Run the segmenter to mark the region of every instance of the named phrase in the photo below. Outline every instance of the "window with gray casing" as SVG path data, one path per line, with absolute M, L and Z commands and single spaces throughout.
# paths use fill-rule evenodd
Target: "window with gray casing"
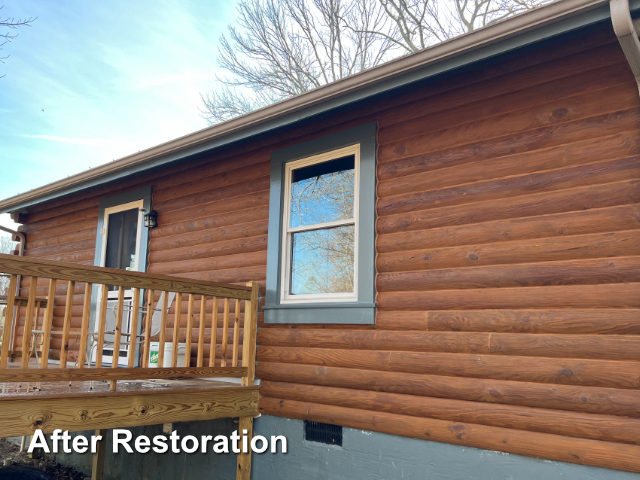
M 271 169 L 268 242 L 267 285 L 264 312 L 265 323 L 346 324 L 375 324 L 375 258 L 376 144 L 377 124 L 373 122 L 272 152 Z M 310 295 L 301 300 L 290 300 L 289 290 L 294 290 L 293 285 L 285 284 L 283 298 L 283 263 L 295 261 L 284 257 L 295 254 L 284 249 L 291 246 L 284 229 L 284 219 L 289 217 L 289 212 L 285 210 L 285 194 L 288 190 L 286 180 L 288 175 L 293 183 L 292 162 L 304 163 L 303 159 L 314 157 L 334 159 L 329 154 L 335 151 L 344 151 L 355 145 L 359 145 L 359 169 L 355 169 L 357 182 L 355 208 L 357 212 L 357 230 L 354 241 L 356 281 L 352 298 L 342 298 L 337 302 L 329 298 L 319 302 Z

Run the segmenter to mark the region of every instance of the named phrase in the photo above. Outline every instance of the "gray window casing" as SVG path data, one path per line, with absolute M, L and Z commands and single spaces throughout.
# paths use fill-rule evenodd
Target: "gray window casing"
M 148 186 L 100 200 L 99 205 L 99 212 L 96 241 L 96 247 L 94 261 L 94 266 L 100 266 L 103 237 L 101 233 L 104 223 L 105 209 L 139 200 L 143 200 L 143 208 L 145 214 L 151 212 L 151 205 L 153 186 Z M 141 231 L 139 269 L 140 272 L 146 272 L 147 264 L 149 233 L 149 228 L 143 226 L 143 230 Z
M 281 324 L 375 324 L 375 223 L 376 177 L 377 123 L 373 122 L 272 152 L 271 163 L 267 271 L 267 284 L 264 311 L 264 323 Z M 281 277 L 284 189 L 283 182 L 286 163 L 356 144 L 360 144 L 359 226 L 358 235 L 358 302 L 348 302 L 291 304 L 280 305 L 281 291 Z

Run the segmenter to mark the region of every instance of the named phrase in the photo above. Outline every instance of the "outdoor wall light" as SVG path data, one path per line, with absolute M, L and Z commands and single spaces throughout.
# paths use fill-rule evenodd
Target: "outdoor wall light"
M 157 226 L 157 213 L 154 209 L 148 213 L 144 215 L 144 223 L 145 227 L 152 228 L 158 227 Z

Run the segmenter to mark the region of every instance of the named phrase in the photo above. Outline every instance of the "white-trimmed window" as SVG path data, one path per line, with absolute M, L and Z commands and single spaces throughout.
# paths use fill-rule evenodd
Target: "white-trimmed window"
M 358 212 L 360 157 L 360 145 L 357 144 L 288 163 L 285 170 L 282 247 L 281 304 L 319 302 L 357 302 L 358 262 Z

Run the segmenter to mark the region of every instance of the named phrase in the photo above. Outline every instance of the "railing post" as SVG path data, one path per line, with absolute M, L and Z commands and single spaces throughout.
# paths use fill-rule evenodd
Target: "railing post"
M 255 282 L 251 282 L 246 285 L 252 287 L 250 301 L 245 301 L 244 324 L 243 349 L 242 366 L 247 367 L 247 374 L 242 379 L 242 386 L 253 386 L 255 381 L 255 364 L 256 348 L 257 326 L 257 316 L 259 300 L 259 284 Z M 250 480 L 251 472 L 251 450 L 249 449 L 248 453 L 239 453 L 237 457 L 237 465 L 236 480 Z M 253 428 L 253 416 L 239 417 L 239 434 L 243 436 L 245 429 L 249 445 L 251 443 Z
M 247 377 L 242 379 L 242 385 L 250 386 L 254 385 L 255 377 L 255 368 L 256 346 L 259 299 L 259 284 L 255 282 L 250 282 L 246 285 L 252 287 L 251 294 L 251 300 L 245 302 L 244 329 L 242 366 L 247 367 Z
M 0 353 L 0 368 L 6 368 L 7 366 L 11 335 L 13 324 L 14 313 L 15 297 L 17 282 L 17 274 L 11 274 L 8 292 L 7 304 L 5 312 L 5 321 L 3 329 L 2 342 L 2 349 Z

